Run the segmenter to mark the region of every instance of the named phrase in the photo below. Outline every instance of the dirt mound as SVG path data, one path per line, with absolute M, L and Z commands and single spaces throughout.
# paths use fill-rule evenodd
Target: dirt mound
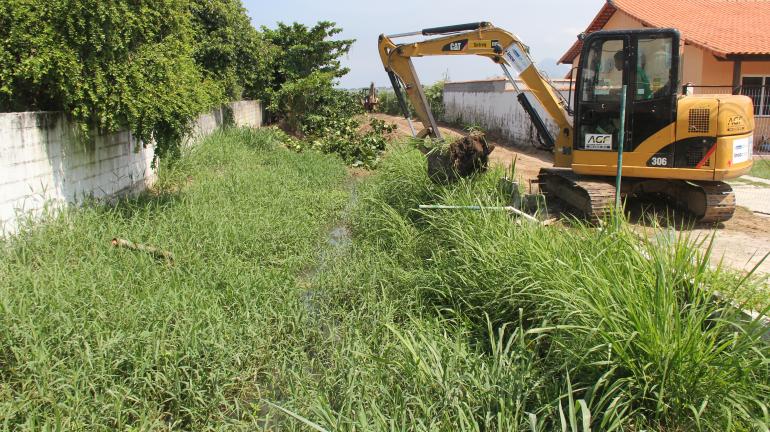
M 483 132 L 473 132 L 467 136 L 459 138 L 451 143 L 447 149 L 435 149 L 427 155 L 429 177 L 434 181 L 440 183 L 446 183 L 454 181 L 462 177 L 466 177 L 478 172 L 486 170 L 489 162 L 489 155 L 496 147 L 487 143 Z

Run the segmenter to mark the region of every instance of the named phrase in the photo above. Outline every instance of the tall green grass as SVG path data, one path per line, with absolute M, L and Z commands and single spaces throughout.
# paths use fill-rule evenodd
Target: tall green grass
M 38 429 L 426 431 L 685 431 L 767 431 L 770 390 L 770 353 L 757 324 L 741 322 L 733 309 L 714 300 L 715 290 L 726 296 L 752 291 L 743 279 L 708 264 L 708 257 L 684 235 L 644 240 L 626 228 L 600 230 L 579 224 L 545 227 L 518 221 L 500 212 L 419 211 L 417 205 L 429 203 L 497 205 L 505 202 L 495 187 L 501 173 L 494 171 L 448 186 L 435 186 L 427 177 L 421 153 L 396 147 L 376 173 L 360 182 L 351 194 L 351 180 L 341 160 L 309 152 L 296 154 L 280 148 L 280 137 L 269 131 L 232 130 L 215 135 L 185 155 L 176 166 L 164 167 L 155 193 L 111 206 L 96 204 L 67 212 L 4 242 L 0 258 L 0 419 L 5 429 Z M 177 261 L 171 266 L 138 252 L 110 248 L 111 237 L 121 237 L 173 251 Z
M 276 399 L 284 357 L 302 351 L 296 324 L 305 311 L 301 299 L 304 287 L 297 283 L 298 276 L 314 265 L 319 245 L 323 244 L 329 222 L 337 217 L 347 203 L 346 172 L 340 160 L 312 153 L 298 155 L 280 148 L 270 131 L 231 130 L 213 135 L 185 155 L 176 166 L 162 168 L 157 188 L 151 194 L 110 205 L 95 204 L 66 212 L 7 241 L 0 247 L 0 427 L 17 430 L 152 430 L 255 429 L 264 416 L 258 402 L 263 398 Z M 173 251 L 177 260 L 172 267 L 140 252 L 112 248 L 109 243 L 115 236 Z
M 642 240 L 629 229 L 598 230 L 575 222 L 571 228 L 539 226 L 516 221 L 498 212 L 420 212 L 417 204 L 429 203 L 498 205 L 502 202 L 494 187 L 499 173 L 495 172 L 448 187 L 436 187 L 424 176 L 424 163 L 417 151 L 395 151 L 378 174 L 359 188 L 359 204 L 350 219 L 355 235 L 354 249 L 335 271 L 327 272 L 319 288 L 329 296 L 328 325 L 337 329 L 321 385 L 311 387 L 319 401 L 292 407 L 329 430 L 585 430 L 765 430 L 768 424 L 767 403 L 770 398 L 769 349 L 760 339 L 763 329 L 756 323 L 741 323 L 734 309 L 714 301 L 714 291 L 729 295 L 742 288 L 737 278 L 723 277 L 724 269 L 710 267 L 708 257 L 684 234 L 671 239 Z

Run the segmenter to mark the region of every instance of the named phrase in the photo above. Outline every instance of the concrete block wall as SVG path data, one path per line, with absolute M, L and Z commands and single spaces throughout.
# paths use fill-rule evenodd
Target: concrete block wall
M 152 167 L 154 145 L 142 145 L 127 131 L 95 136 L 91 141 L 83 139 L 75 125 L 62 113 L 50 112 L 22 112 L 18 113 L 0 113 L 0 234 L 17 232 L 21 219 L 40 217 L 46 211 L 54 211 L 66 205 L 80 203 L 86 198 L 108 198 L 145 189 L 153 184 L 157 175 Z M 259 101 L 241 101 L 203 115 L 196 121 L 189 143 L 193 143 L 199 138 L 209 134 L 225 123 L 229 116 L 237 126 L 258 127 L 262 125 L 262 113 Z
M 537 143 L 537 132 L 528 115 L 521 106 L 511 85 L 503 78 L 490 80 L 446 83 L 444 89 L 443 97 L 445 108 L 445 120 L 450 121 L 458 121 L 464 124 L 475 124 L 480 126 L 487 132 L 498 136 L 510 144 L 521 146 L 531 146 Z M 520 86 L 551 130 L 554 135 L 558 133 L 558 129 L 540 104 L 531 94 L 524 84 L 520 82 Z M 568 87 L 563 89 L 564 83 L 557 81 L 557 87 L 564 97 L 568 96 Z

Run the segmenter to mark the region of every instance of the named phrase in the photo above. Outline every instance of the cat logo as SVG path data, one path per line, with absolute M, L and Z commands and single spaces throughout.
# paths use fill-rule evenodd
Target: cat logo
M 454 52 L 463 51 L 468 43 L 468 39 L 463 39 L 455 41 L 454 41 L 447 44 L 443 46 L 442 51 L 447 52 L 447 51 L 452 52 Z
M 612 150 L 612 134 L 585 134 L 585 149 L 590 150 Z

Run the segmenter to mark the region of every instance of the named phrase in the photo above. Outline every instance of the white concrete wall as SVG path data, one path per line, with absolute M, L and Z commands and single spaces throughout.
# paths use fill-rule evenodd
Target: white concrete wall
M 501 81 L 480 81 L 463 83 L 446 83 L 444 91 L 445 119 L 450 122 L 459 121 L 464 124 L 476 124 L 480 126 L 488 133 L 498 136 L 508 143 L 520 146 L 532 146 L 537 144 L 537 132 L 529 116 L 521 106 L 515 93 L 510 86 Z M 530 101 L 549 127 L 555 138 L 559 130 L 542 107 L 529 91 L 524 90 Z M 563 90 L 562 95 L 567 98 L 569 90 Z
M 156 174 L 152 167 L 154 145 L 143 146 L 127 131 L 106 135 L 98 135 L 91 141 L 82 139 L 76 127 L 62 113 L 48 112 L 24 112 L 20 113 L 0 113 L 0 234 L 17 232 L 21 221 L 29 217 L 35 218 L 49 210 L 55 210 L 67 204 L 79 204 L 87 197 L 107 198 L 126 193 L 144 190 L 154 182 Z M 255 100 L 230 104 L 235 125 L 257 127 L 262 125 L 261 104 Z M 189 143 L 210 133 L 223 124 L 228 115 L 229 108 L 220 108 L 199 118 L 194 127 Z

